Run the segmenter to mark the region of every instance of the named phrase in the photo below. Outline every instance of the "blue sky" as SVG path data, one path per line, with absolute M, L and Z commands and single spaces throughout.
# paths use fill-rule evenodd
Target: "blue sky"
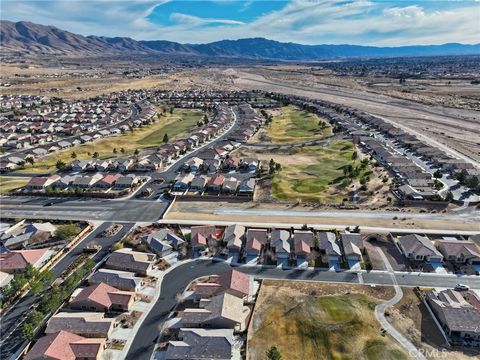
M 225 39 L 236 39 L 250 37 L 264 37 L 275 40 L 312 44 L 353 44 L 391 46 L 425 44 L 439 44 L 451 42 L 480 43 L 480 0 L 411 0 L 407 1 L 391 0 L 303 0 L 284 1 L 244 0 L 213 0 L 209 1 L 195 0 L 184 1 L 170 0 L 138 0 L 134 1 L 100 0 L 1 0 L 1 18 L 14 21 L 25 20 L 56 26 L 69 31 L 86 35 L 127 36 L 140 40 L 158 39 L 192 43 L 203 43 Z

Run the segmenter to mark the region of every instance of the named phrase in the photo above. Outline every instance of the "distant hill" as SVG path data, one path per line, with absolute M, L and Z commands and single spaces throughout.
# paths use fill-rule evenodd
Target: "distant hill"
M 286 43 L 260 38 L 252 38 L 236 40 L 225 40 L 204 44 L 182 44 L 165 40 L 145 41 L 139 41 L 126 37 L 118 37 L 84 36 L 64 31 L 52 26 L 41 25 L 23 21 L 19 22 L 0 21 L 0 38 L 1 50 L 2 54 L 37 55 L 62 55 L 76 57 L 81 57 L 87 55 L 132 54 L 184 55 L 212 57 L 256 59 L 294 61 L 312 61 L 325 59 L 359 57 L 395 57 L 418 56 L 465 55 L 480 54 L 480 44 L 471 45 L 455 44 L 391 47 L 381 47 L 350 45 L 305 45 L 293 43 Z

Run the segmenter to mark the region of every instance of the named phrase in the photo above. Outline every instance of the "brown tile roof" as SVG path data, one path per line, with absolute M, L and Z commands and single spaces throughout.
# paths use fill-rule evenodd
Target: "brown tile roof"
M 11 271 L 16 270 L 20 270 L 24 269 L 27 264 L 33 265 L 36 263 L 47 253 L 48 249 L 37 249 L 33 250 L 23 250 L 11 251 L 4 253 L 0 254 L 0 269 L 5 271 L 6 269 Z
M 80 358 L 96 358 L 100 348 L 104 346 L 105 339 L 91 338 L 88 339 L 71 333 L 66 331 L 58 331 L 60 332 L 50 334 L 40 338 L 37 342 L 31 349 L 24 359 L 27 360 L 41 360 L 45 359 L 58 360 L 74 360 Z
M 72 305 L 78 302 L 83 301 L 90 301 L 105 307 L 108 308 L 112 306 L 112 304 L 125 305 L 129 302 L 133 294 L 132 292 L 124 291 L 119 290 L 115 288 L 104 283 L 100 283 L 95 285 L 89 286 L 83 289 L 78 295 L 74 297 L 70 303 Z

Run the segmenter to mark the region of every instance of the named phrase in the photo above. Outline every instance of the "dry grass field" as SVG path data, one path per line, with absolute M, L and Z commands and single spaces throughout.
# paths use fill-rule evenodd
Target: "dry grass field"
M 204 112 L 199 110 L 181 109 L 175 109 L 173 114 L 167 113 L 154 123 L 119 136 L 115 136 L 102 139 L 70 149 L 57 152 L 48 156 L 32 165 L 26 165 L 25 169 L 17 171 L 21 173 L 49 173 L 55 171 L 55 165 L 58 160 L 68 163 L 73 162 L 72 154 L 74 151 L 78 160 L 91 160 L 93 153 L 97 152 L 100 159 L 121 157 L 132 153 L 136 150 L 140 150 L 161 145 L 164 134 L 168 134 L 170 142 L 175 139 L 181 137 L 195 128 L 197 122 L 203 118 Z M 116 153 L 112 150 L 116 148 Z
M 0 194 L 4 194 L 10 191 L 24 186 L 29 182 L 30 178 L 26 177 L 14 177 L 0 176 Z
M 307 146 L 286 151 L 256 151 L 241 149 L 236 153 L 240 156 L 249 156 L 257 158 L 266 164 L 272 159 L 282 166 L 281 170 L 272 177 L 271 188 L 264 189 L 272 198 L 284 201 L 317 202 L 324 203 L 341 203 L 346 197 L 349 201 L 353 183 L 357 187 L 359 180 L 368 175 L 372 180 L 375 176 L 369 165 L 361 165 L 360 159 L 352 160 L 352 155 L 356 150 L 351 141 L 333 141 L 327 146 Z M 359 172 L 351 184 L 347 181 L 344 172 L 344 168 L 350 165 L 354 168 L 359 166 Z
M 272 122 L 268 127 L 266 135 L 271 139 L 271 143 L 278 144 L 299 143 L 305 141 L 320 139 L 331 134 L 331 128 L 326 119 L 323 119 L 314 114 L 303 111 L 292 106 L 281 107 L 281 110 L 271 112 L 273 118 Z
M 297 282 L 264 281 L 258 297 L 248 336 L 248 350 L 247 359 L 251 360 L 264 359 L 266 350 L 272 346 L 277 346 L 281 353 L 283 359 L 295 360 L 322 359 L 336 359 L 401 360 L 410 358 L 404 349 L 390 336 L 381 334 L 380 325 L 375 318 L 374 309 L 377 303 L 394 295 L 390 287 L 377 287 L 373 288 L 366 286 Z

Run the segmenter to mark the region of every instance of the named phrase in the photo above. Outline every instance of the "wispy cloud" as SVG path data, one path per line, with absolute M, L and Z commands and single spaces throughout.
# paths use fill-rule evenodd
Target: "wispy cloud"
M 226 38 L 231 39 L 260 36 L 281 41 L 291 41 L 310 44 L 331 43 L 347 43 L 377 45 L 437 44 L 449 42 L 480 43 L 480 7 L 478 2 L 466 0 L 453 2 L 414 0 L 408 1 L 353 0 L 347 1 L 315 0 L 297 0 L 288 2 L 282 7 L 277 5 L 275 10 L 262 12 L 248 20 L 238 15 L 243 7 L 248 13 L 259 7 L 259 1 L 215 0 L 215 4 L 221 4 L 222 12 L 200 17 L 185 6 L 181 10 L 166 12 L 168 23 L 155 20 L 154 14 L 167 11 L 167 0 L 149 0 L 127 1 L 104 0 L 82 1 L 58 0 L 41 1 L 3 0 L 1 4 L 2 18 L 16 21 L 25 20 L 52 25 L 74 32 L 110 36 L 128 36 L 138 39 L 164 39 L 192 43 L 202 43 Z M 207 10 L 213 1 L 206 1 L 202 4 Z M 235 12 L 228 7 L 235 3 Z

